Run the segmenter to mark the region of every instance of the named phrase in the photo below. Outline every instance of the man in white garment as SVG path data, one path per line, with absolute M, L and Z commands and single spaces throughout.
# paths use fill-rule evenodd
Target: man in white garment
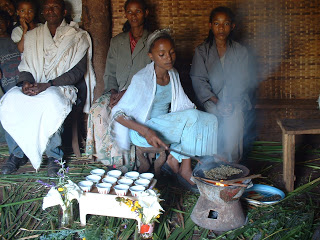
M 10 174 L 16 171 L 29 160 L 37 171 L 42 161 L 42 155 L 45 151 L 48 158 L 48 176 L 53 177 L 57 174 L 59 167 L 56 160 L 63 159 L 63 153 L 60 148 L 62 127 L 63 122 L 72 109 L 72 105 L 79 101 L 79 93 L 84 92 L 84 112 L 88 112 L 92 98 L 92 92 L 95 85 L 95 78 L 91 62 L 92 52 L 90 35 L 75 23 L 67 24 L 64 19 L 66 12 L 64 0 L 43 0 L 42 14 L 47 23 L 27 33 L 25 37 L 24 56 L 19 66 L 20 73 L 18 86 L 14 87 L 4 95 L 0 102 L 0 120 L 6 132 L 6 140 L 8 144 L 10 156 L 1 169 L 2 174 Z

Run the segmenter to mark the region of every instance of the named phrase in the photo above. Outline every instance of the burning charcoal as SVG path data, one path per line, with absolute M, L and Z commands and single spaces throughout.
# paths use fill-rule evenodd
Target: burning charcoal
M 203 171 L 206 178 L 216 180 L 225 180 L 229 177 L 233 175 L 239 174 L 243 172 L 241 169 L 232 167 L 228 165 L 220 165 L 220 166 L 207 171 Z

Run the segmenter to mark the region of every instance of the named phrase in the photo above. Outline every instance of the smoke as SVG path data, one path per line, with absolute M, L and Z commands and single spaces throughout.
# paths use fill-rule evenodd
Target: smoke
M 238 162 L 241 158 L 245 160 L 253 142 L 257 138 L 255 104 L 258 97 L 258 88 L 260 83 L 276 73 L 282 61 L 281 57 L 285 49 L 287 40 L 284 36 L 285 31 L 284 26 L 283 8 L 279 5 L 278 1 L 267 1 L 259 0 L 257 1 L 242 1 L 235 12 L 237 16 L 234 36 L 235 40 L 246 46 L 248 53 L 248 59 L 241 59 L 240 64 L 234 65 L 226 60 L 224 64 L 224 76 L 226 80 L 225 85 L 219 98 L 218 106 L 205 106 L 206 110 L 216 115 L 219 121 L 219 132 L 218 153 L 232 162 Z

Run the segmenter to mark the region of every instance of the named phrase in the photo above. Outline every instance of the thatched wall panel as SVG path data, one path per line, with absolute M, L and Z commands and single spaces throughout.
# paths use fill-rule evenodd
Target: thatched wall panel
M 319 0 L 243 0 L 227 1 L 219 0 L 215 1 L 209 0 L 147 0 L 151 11 L 151 17 L 152 29 L 161 28 L 170 28 L 176 41 L 178 56 L 177 67 L 181 74 L 183 80 L 189 86 L 188 73 L 195 47 L 204 40 L 208 32 L 208 20 L 210 12 L 214 7 L 224 5 L 232 8 L 237 15 L 237 27 L 235 31 L 235 38 L 247 46 L 251 52 L 255 53 L 258 64 L 258 78 L 261 83 L 259 89 L 259 97 L 273 99 L 304 99 L 317 98 L 320 92 L 320 29 L 318 24 L 320 20 L 320 7 Z M 113 36 L 121 32 L 122 26 L 125 21 L 123 5 L 125 0 L 111 0 L 113 25 L 112 30 Z

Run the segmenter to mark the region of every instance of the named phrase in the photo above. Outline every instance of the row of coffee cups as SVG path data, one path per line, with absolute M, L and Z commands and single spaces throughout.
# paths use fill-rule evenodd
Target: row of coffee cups
M 81 189 L 86 192 L 90 192 L 95 183 L 99 193 L 103 194 L 107 194 L 111 191 L 112 187 L 118 196 L 125 196 L 129 189 L 132 196 L 136 196 L 140 193 L 144 191 L 149 185 L 155 174 L 149 173 L 145 173 L 139 174 L 138 172 L 134 171 L 127 172 L 123 177 L 120 170 L 109 170 L 105 176 L 105 170 L 101 169 L 95 169 L 90 172 L 91 174 L 86 177 L 86 181 L 82 181 L 78 184 Z

